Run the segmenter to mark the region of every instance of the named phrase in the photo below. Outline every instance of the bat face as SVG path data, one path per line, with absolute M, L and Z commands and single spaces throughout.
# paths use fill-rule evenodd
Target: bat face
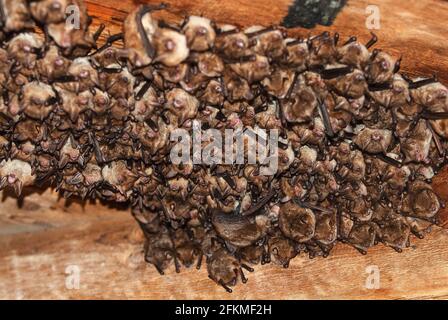
M 43 121 L 42 120 L 46 119 L 49 115 L 54 109 L 57 102 L 56 94 L 52 87 L 48 85 L 41 83 L 35 82 L 31 82 L 23 87 L 23 97 L 21 103 L 24 109 L 24 113 L 30 118 Z
M 312 238 L 315 232 L 315 225 L 316 221 L 314 213 L 309 209 L 304 209 L 296 205 L 288 203 L 280 208 L 279 225 L 282 232 L 290 238 L 300 243 L 306 242 L 308 240 Z
M 4 160 L 0 165 L 0 176 L 1 178 L 0 182 L 3 188 L 7 186 L 13 187 L 17 195 L 20 196 L 24 186 L 32 185 L 35 179 L 35 175 L 32 174 L 32 169 L 29 163 L 19 160 L 10 160 L 6 161 Z
M 33 33 L 21 33 L 12 39 L 8 44 L 7 51 L 8 55 L 8 59 L 13 59 L 17 65 L 27 69 L 32 69 L 35 67 L 37 58 L 37 52 L 43 45 L 42 41 L 38 35 Z
M 377 129 L 363 128 L 357 136 L 354 141 L 361 149 L 366 151 L 370 153 L 382 153 L 380 152 L 386 153 L 392 139 L 392 133 L 387 130 L 381 130 Z
M 380 51 L 373 55 L 370 60 L 367 67 L 367 79 L 372 83 L 383 83 L 387 82 L 391 80 L 394 74 L 394 70 L 396 61 L 395 61 L 386 53 Z
M 66 16 L 65 12 L 68 6 L 73 3 L 69 1 L 65 0 L 43 0 L 45 1 L 32 2 L 30 5 L 30 11 L 32 16 L 40 23 L 44 24 L 48 24 L 52 23 L 54 24 L 58 23 L 65 22 Z
M 290 260 L 294 258 L 297 254 L 296 248 L 291 240 L 280 235 L 276 237 L 271 237 L 269 240 L 268 245 L 270 256 L 271 261 L 284 267 L 288 267 Z
M 190 16 L 187 20 L 183 27 L 183 32 L 186 37 L 188 46 L 191 50 L 196 51 L 205 51 L 213 47 L 216 36 L 216 32 L 212 25 L 211 20 L 203 17 L 195 16 Z
M 223 54 L 226 58 L 231 59 L 238 59 L 246 56 L 249 48 L 250 43 L 248 36 L 242 32 L 238 32 L 238 29 L 235 27 L 229 26 L 222 29 L 218 34 L 215 41 L 215 46 L 217 50 Z

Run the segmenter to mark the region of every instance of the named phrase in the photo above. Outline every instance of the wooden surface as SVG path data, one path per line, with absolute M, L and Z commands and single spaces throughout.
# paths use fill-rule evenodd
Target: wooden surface
M 75 202 L 68 205 L 50 190 L 31 193 L 20 201 L 3 192 L 0 199 L 0 298 L 70 298 L 87 299 L 91 298 L 200 299 L 247 299 L 251 298 L 300 299 L 306 298 L 367 299 L 387 298 L 396 299 L 448 299 L 448 230 L 436 226 L 424 240 L 413 239 L 411 247 L 400 254 L 381 245 L 371 249 L 366 257 L 350 247 L 338 244 L 330 257 L 311 260 L 302 255 L 294 260 L 288 270 L 273 265 L 257 267 L 254 274 L 249 274 L 249 283 L 236 286 L 233 294 L 228 294 L 209 280 L 205 270 L 183 270 L 180 275 L 171 270 L 166 276 L 159 276 L 155 269 L 142 261 L 142 235 L 127 210 L 109 207 L 103 204 L 87 204 L 83 206 Z M 448 18 L 448 2 L 441 0 L 380 0 L 357 1 L 349 0 L 332 27 L 319 27 L 315 30 L 296 29 L 290 32 L 297 34 L 317 33 L 323 30 L 337 30 L 343 38 L 354 34 L 367 41 L 370 31 L 365 28 L 365 6 L 375 4 L 381 9 L 381 30 L 375 30 L 381 41 L 377 46 L 397 56 L 403 55 L 403 70 L 415 75 L 437 73 L 444 83 L 448 84 L 448 51 L 446 22 Z M 205 0 L 188 1 L 170 0 L 171 12 L 160 14 L 170 20 L 188 14 L 203 14 L 218 21 L 243 24 L 279 24 L 286 14 L 290 0 L 229 0 L 224 2 Z M 135 4 L 130 0 L 88 0 L 89 12 L 95 16 L 95 25 L 103 21 L 111 34 L 119 32 L 121 22 L 127 13 Z M 380 289 L 367 289 L 365 285 L 368 275 L 365 269 L 370 266 L 378 266 L 380 273 Z M 445 169 L 434 181 L 435 188 L 444 199 L 448 201 L 448 173 Z M 80 270 L 80 289 L 69 289 L 66 285 L 72 270 Z M 441 214 L 448 227 L 448 209 Z
M 141 234 L 127 211 L 114 210 L 100 205 L 88 205 L 83 208 L 75 203 L 65 208 L 63 200 L 58 201 L 55 194 L 47 192 L 42 195 L 34 194 L 27 197 L 21 208 L 17 209 L 17 200 L 8 197 L 2 204 L 0 231 L 0 297 L 14 299 L 68 298 L 85 299 L 115 299 L 128 298 L 161 299 L 273 299 L 371 299 L 375 298 L 410 299 L 448 298 L 448 229 L 434 228 L 433 232 L 423 240 L 413 240 L 411 247 L 400 254 L 386 247 L 378 246 L 370 250 L 368 255 L 364 256 L 351 247 L 339 244 L 328 258 L 309 259 L 303 255 L 293 260 L 288 270 L 274 265 L 258 266 L 245 285 L 239 284 L 231 295 L 208 279 L 206 270 L 184 269 L 177 275 L 172 268 L 165 276 L 160 276 L 154 268 L 143 261 Z M 380 289 L 367 289 L 365 285 L 368 275 L 365 270 L 370 266 L 377 266 L 380 272 Z M 65 285 L 74 267 L 79 270 L 79 289 L 71 289 Z
M 447 30 L 448 12 L 448 0 L 348 0 L 348 4 L 341 11 L 331 27 L 319 26 L 313 29 L 291 29 L 289 34 L 305 36 L 309 34 L 317 34 L 325 30 L 340 33 L 342 41 L 353 35 L 366 42 L 370 39 L 372 31 L 379 37 L 379 41 L 375 48 L 380 48 L 397 57 L 403 56 L 402 69 L 412 75 L 431 75 L 435 72 L 444 83 L 448 83 L 448 34 Z M 104 36 L 120 32 L 122 23 L 127 13 L 139 3 L 155 3 L 164 2 L 170 5 L 169 11 L 159 11 L 156 15 L 169 21 L 177 21 L 188 15 L 203 15 L 218 22 L 235 24 L 240 26 L 280 24 L 288 12 L 288 8 L 294 0 L 166 0 L 162 1 L 146 0 L 85 0 L 88 5 L 89 11 L 94 17 L 94 27 L 103 22 L 107 27 Z M 370 5 L 377 5 L 380 11 L 380 30 L 370 30 L 366 29 L 366 8 Z

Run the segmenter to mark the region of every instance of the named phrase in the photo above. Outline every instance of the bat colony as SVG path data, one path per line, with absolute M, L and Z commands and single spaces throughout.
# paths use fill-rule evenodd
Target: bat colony
M 1 39 L 0 58 L 0 188 L 13 188 L 19 196 L 23 187 L 34 185 L 54 186 L 66 197 L 96 198 L 131 204 L 132 213 L 145 235 L 145 259 L 162 274 L 173 263 L 176 270 L 205 262 L 210 278 L 230 292 L 239 279 L 247 281 L 243 271 L 253 271 L 251 266 L 272 262 L 287 268 L 291 259 L 303 251 L 311 257 L 328 255 L 337 241 L 349 244 L 365 255 L 368 248 L 380 242 L 400 252 L 409 245 L 411 234 L 421 238 L 438 220 L 438 214 L 443 204 L 428 183 L 445 163 L 448 137 L 448 89 L 434 77 L 413 79 L 399 73 L 400 61 L 373 47 L 377 40 L 375 36 L 365 45 L 353 37 L 343 41 L 327 32 L 304 39 L 289 38 L 283 28 L 254 26 L 244 29 L 231 25 L 215 23 L 204 17 L 190 16 L 177 25 L 155 20 L 152 11 L 165 9 L 164 5 L 138 7 L 128 15 L 123 25 L 123 33 L 109 37 L 105 45 L 97 48 L 96 41 L 105 27 L 90 33 L 91 19 L 82 0 L 0 0 Z M 255 130 L 259 128 L 279 130 L 278 169 L 274 175 L 260 175 L 260 165 L 248 164 L 228 165 L 173 164 L 168 157 L 171 149 L 170 132 L 177 128 L 192 130 L 193 120 L 200 120 L 202 128 Z M 79 29 L 66 24 L 66 9 L 70 4 L 79 7 Z M 111 46 L 117 40 L 123 40 L 124 48 Z

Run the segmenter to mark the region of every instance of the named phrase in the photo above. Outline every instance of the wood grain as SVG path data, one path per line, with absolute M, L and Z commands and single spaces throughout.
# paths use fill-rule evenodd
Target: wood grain
M 0 297 L 29 299 L 52 298 L 103 299 L 134 298 L 155 299 L 257 299 L 261 298 L 268 299 L 370 299 L 377 298 L 408 299 L 446 297 L 448 293 L 448 249 L 448 230 L 437 228 L 423 240 L 413 240 L 413 245 L 402 254 L 381 246 L 374 247 L 365 257 L 352 248 L 344 245 L 338 245 L 330 257 L 310 260 L 303 255 L 294 260 L 288 270 L 272 265 L 257 267 L 255 273 L 249 275 L 249 283 L 237 285 L 233 294 L 228 294 L 209 280 L 204 269 L 198 271 L 194 269 L 184 270 L 178 275 L 171 269 L 166 276 L 160 276 L 154 268 L 143 261 L 140 231 L 127 211 L 119 210 L 98 204 L 89 204 L 83 207 L 75 202 L 66 207 L 63 200 L 57 201 L 54 193 L 48 191 L 43 194 L 33 194 L 27 197 L 19 209 L 15 199 L 8 197 L 2 204 L 0 231 Z M 366 268 L 370 266 L 378 266 L 380 273 L 380 289 L 366 289 L 367 275 Z M 72 290 L 65 287 L 70 265 L 80 269 L 80 288 Z
M 351 247 L 338 244 L 330 257 L 311 260 L 302 255 L 294 260 L 288 270 L 273 265 L 256 267 L 255 274 L 249 274 L 249 282 L 245 285 L 237 285 L 233 294 L 228 294 L 209 280 L 205 270 L 183 270 L 180 276 L 172 270 L 165 276 L 160 276 L 154 268 L 144 263 L 142 253 L 142 235 L 127 210 L 107 204 L 95 203 L 81 204 L 75 201 L 67 203 L 50 190 L 35 190 L 19 201 L 4 191 L 0 196 L 0 298 L 25 299 L 37 298 L 88 299 L 138 298 L 149 299 L 325 299 L 329 298 L 342 299 L 447 299 L 448 293 L 448 230 L 437 227 L 423 240 L 412 239 L 413 245 L 401 255 L 379 244 L 364 257 Z M 381 29 L 375 31 L 381 40 L 377 46 L 396 56 L 403 55 L 403 70 L 413 75 L 428 75 L 436 72 L 441 80 L 448 84 L 448 52 L 446 22 L 448 18 L 448 2 L 439 0 L 376 0 L 350 1 L 337 17 L 332 27 L 320 26 L 312 30 L 298 29 L 290 30 L 291 34 L 300 35 L 315 34 L 325 30 L 338 31 L 343 38 L 357 34 L 364 42 L 371 36 L 365 25 L 367 5 L 378 5 L 381 13 Z M 157 13 L 164 18 L 172 21 L 189 14 L 202 14 L 220 22 L 227 22 L 247 26 L 253 24 L 279 24 L 287 13 L 291 0 L 239 0 L 219 1 L 201 0 L 191 1 L 169 0 L 170 11 Z M 130 0 L 87 0 L 89 11 L 95 18 L 94 26 L 105 22 L 108 31 L 103 36 L 120 32 L 121 21 L 136 4 Z M 448 200 L 448 170 L 444 170 L 434 180 L 434 187 L 444 200 Z M 380 273 L 380 289 L 366 289 L 367 266 L 378 266 Z M 65 287 L 70 265 L 80 269 L 80 288 L 72 290 Z M 448 209 L 442 212 L 443 227 L 448 227 Z

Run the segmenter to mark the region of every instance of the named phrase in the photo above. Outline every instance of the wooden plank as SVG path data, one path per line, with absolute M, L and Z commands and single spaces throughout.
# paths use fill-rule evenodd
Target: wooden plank
M 34 194 L 26 198 L 21 208 L 17 208 L 15 199 L 9 198 L 2 203 L 0 238 L 0 298 L 65 298 L 88 299 L 94 298 L 193 299 L 270 299 L 319 299 L 334 298 L 338 299 L 409 298 L 446 298 L 448 294 L 448 230 L 437 228 L 423 240 L 414 239 L 411 247 L 401 254 L 381 245 L 374 248 L 365 257 L 349 246 L 337 245 L 331 257 L 310 259 L 302 255 L 294 260 L 288 270 L 275 265 L 257 266 L 254 274 L 249 274 L 249 283 L 237 285 L 233 294 L 228 294 L 209 280 L 205 270 L 188 269 L 176 274 L 171 268 L 166 276 L 160 276 L 154 268 L 143 261 L 141 235 L 130 215 L 126 211 L 114 209 L 101 205 L 87 205 L 83 207 L 75 203 L 66 208 L 62 200 L 56 201 L 56 194 L 47 192 L 42 195 Z M 378 290 L 365 288 L 368 275 L 365 270 L 370 266 L 377 266 L 380 272 L 380 286 Z M 67 289 L 66 282 L 73 266 L 80 269 L 80 289 Z M 4 225 L 16 225 L 15 233 L 4 234 Z M 24 232 L 25 226 L 36 226 Z
M 179 275 L 172 270 L 162 277 L 153 268 L 144 263 L 142 253 L 142 235 L 126 209 L 97 203 L 82 205 L 76 201 L 67 205 L 51 191 L 33 190 L 22 202 L 3 192 L 0 204 L 0 298 L 87 298 L 202 299 L 244 299 L 255 298 L 298 299 L 306 298 L 375 299 L 380 298 L 403 299 L 446 299 L 448 295 L 448 231 L 438 227 L 424 240 L 413 240 L 413 246 L 401 254 L 380 245 L 370 250 L 366 257 L 348 246 L 338 245 L 330 257 L 311 260 L 302 255 L 294 260 L 288 270 L 273 265 L 257 267 L 255 274 L 249 274 L 249 282 L 245 285 L 238 285 L 231 296 L 208 279 L 205 270 L 185 270 Z M 367 5 L 378 5 L 381 13 L 381 29 L 376 32 L 381 39 L 377 46 L 397 56 L 403 55 L 403 69 L 414 75 L 427 75 L 437 72 L 441 80 L 448 84 L 448 51 L 446 43 L 446 22 L 448 18 L 448 2 L 439 0 L 405 1 L 380 0 L 356 1 L 352 0 L 337 17 L 332 27 L 320 26 L 310 32 L 314 34 L 324 30 L 339 31 L 343 39 L 351 35 L 358 35 L 364 42 L 371 36 L 365 25 Z M 212 1 L 208 0 L 186 1 L 170 0 L 171 11 L 158 13 L 169 21 L 190 14 L 202 14 L 220 22 L 227 22 L 247 26 L 253 24 L 280 24 L 292 1 L 248 0 Z M 88 0 L 89 11 L 95 18 L 95 24 L 105 23 L 110 34 L 120 32 L 121 21 L 136 4 L 131 0 Z M 380 273 L 380 290 L 369 289 L 365 287 L 368 266 L 378 266 Z M 448 200 L 448 169 L 436 176 L 433 185 L 443 199 Z M 71 290 L 66 287 L 67 275 L 71 265 L 80 269 L 80 288 Z M 307 35 L 310 30 L 294 29 L 289 32 L 298 35 Z M 448 209 L 441 213 L 447 227 Z

